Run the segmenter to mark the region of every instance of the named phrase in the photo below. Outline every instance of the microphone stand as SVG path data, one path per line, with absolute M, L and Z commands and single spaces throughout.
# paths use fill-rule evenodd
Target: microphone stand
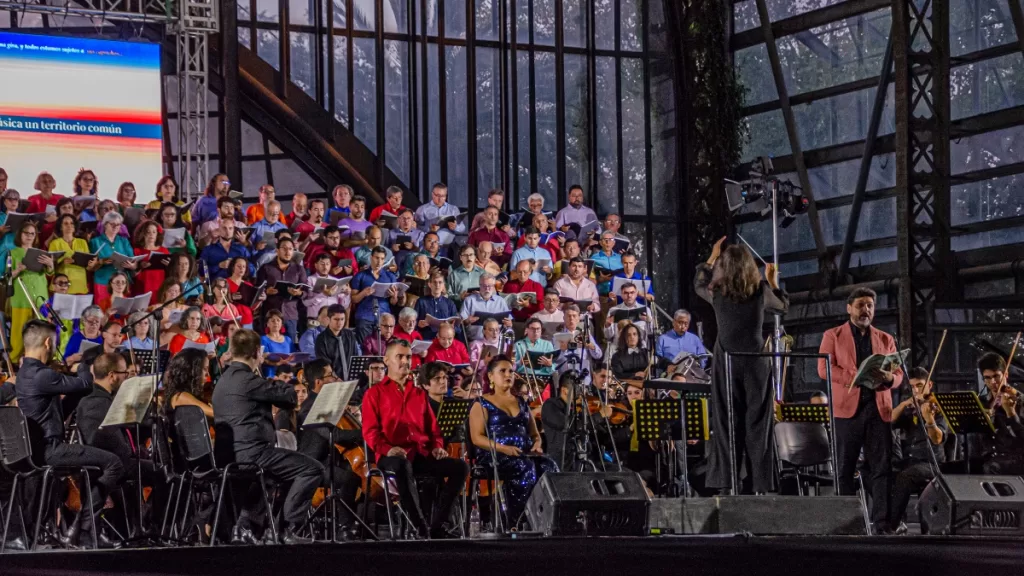
M 582 319 L 584 324 L 583 337 L 584 346 L 581 351 L 581 368 L 582 366 L 582 360 L 586 354 L 590 354 L 590 351 L 586 348 L 586 344 L 592 343 L 593 338 L 591 332 L 591 318 L 589 314 L 585 314 Z M 610 422 L 608 418 L 604 418 L 605 423 L 618 471 L 621 472 L 622 468 L 621 460 L 618 452 Z M 607 406 L 608 389 L 608 385 L 606 384 L 605 396 L 602 402 Z M 611 381 L 611 375 L 606 372 L 608 381 Z M 583 370 L 582 374 L 584 379 L 587 371 Z M 600 396 L 600 391 L 596 391 L 599 398 Z

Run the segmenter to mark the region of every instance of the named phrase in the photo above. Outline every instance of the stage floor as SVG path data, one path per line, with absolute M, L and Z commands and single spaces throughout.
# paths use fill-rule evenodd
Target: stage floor
M 333 545 L 156 549 L 141 550 L 17 553 L 0 555 L 0 574 L 7 576 L 24 575 L 161 574 L 328 575 L 373 575 L 432 574 L 484 576 L 542 574 L 604 575 L 634 576 L 638 574 L 770 574 L 812 576 L 835 574 L 871 575 L 876 574 L 978 575 L 1024 574 L 1024 539 L 913 537 L 756 537 L 740 535 L 670 536 L 640 538 L 540 538 L 497 541 L 493 540 L 361 543 Z

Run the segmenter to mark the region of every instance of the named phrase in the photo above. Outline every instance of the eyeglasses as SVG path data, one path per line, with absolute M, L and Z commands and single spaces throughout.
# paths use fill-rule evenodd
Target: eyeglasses
M 386 367 L 382 366 L 370 366 L 368 370 L 376 372 L 386 370 Z
M 69 287 L 71 282 L 67 281 L 58 281 L 60 282 L 55 282 L 54 285 L 58 287 Z
M 383 328 L 395 328 L 395 324 L 382 324 L 378 327 Z

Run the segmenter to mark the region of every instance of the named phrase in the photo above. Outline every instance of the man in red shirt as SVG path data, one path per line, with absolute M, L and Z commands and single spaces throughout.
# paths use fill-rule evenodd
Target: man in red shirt
M 469 470 L 465 461 L 448 457 L 436 418 L 430 407 L 426 391 L 415 386 L 411 376 L 411 348 L 407 342 L 397 339 L 388 344 L 384 360 L 389 373 L 383 381 L 367 390 L 362 403 L 362 432 L 367 445 L 377 457 L 378 466 L 383 470 L 395 474 L 402 505 L 423 537 L 442 538 L 448 535 L 443 525 L 450 515 L 452 505 L 468 478 Z M 429 526 L 421 509 L 414 475 L 431 475 L 443 486 Z
M 408 209 L 402 205 L 403 195 L 403 190 L 397 186 L 390 186 L 386 192 L 386 203 L 376 207 L 371 211 L 370 216 L 368 220 L 378 226 L 383 228 L 382 213 L 387 211 L 396 216 Z
M 355 257 L 351 250 L 341 246 L 341 230 L 335 226 L 328 226 L 323 233 L 323 243 L 310 243 L 306 249 L 304 265 L 308 269 L 314 269 L 317 257 L 322 253 L 328 253 L 332 258 L 330 275 L 334 277 L 350 276 L 354 268 Z M 349 260 L 347 266 L 342 266 L 342 260 Z
M 530 318 L 533 314 L 542 310 L 544 301 L 544 287 L 530 278 L 533 270 L 533 265 L 530 260 L 521 260 L 510 273 L 511 279 L 503 286 L 503 293 L 512 294 L 533 293 L 536 299 L 531 303 L 527 300 L 520 298 L 518 303 L 527 305 L 521 307 L 513 306 L 512 316 L 516 321 L 523 322 Z
M 493 247 L 491 259 L 500 266 L 507 264 L 511 258 L 513 249 L 510 237 L 506 232 L 497 227 L 499 216 L 499 210 L 493 206 L 488 206 L 483 212 L 483 225 L 470 233 L 467 242 L 475 247 L 481 242 L 486 241 L 491 242 Z

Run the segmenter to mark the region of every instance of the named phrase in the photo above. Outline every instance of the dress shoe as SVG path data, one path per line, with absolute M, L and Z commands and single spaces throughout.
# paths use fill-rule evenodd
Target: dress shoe
M 104 530 L 101 530 L 97 537 L 97 544 L 100 549 L 120 549 L 125 544 L 120 539 L 112 538 L 106 534 Z M 91 540 L 87 542 L 91 546 Z
M 287 545 L 311 544 L 314 541 L 310 538 L 306 538 L 298 535 L 297 531 L 291 526 L 286 527 L 281 535 L 281 543 Z
M 237 526 L 236 525 L 232 532 L 232 536 L 230 542 L 233 545 L 247 545 L 254 546 L 259 544 L 259 542 L 253 533 L 250 529 Z
M 269 546 L 272 545 L 276 545 L 280 544 L 278 537 L 268 528 L 264 530 L 261 540 L 260 538 L 260 544 Z

